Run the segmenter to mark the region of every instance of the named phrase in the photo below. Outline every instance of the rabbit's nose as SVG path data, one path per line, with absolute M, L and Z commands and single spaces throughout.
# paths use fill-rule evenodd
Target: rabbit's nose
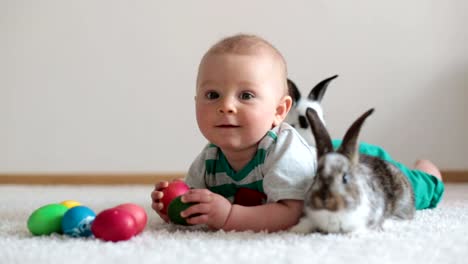
M 307 129 L 309 125 L 305 116 L 301 115 L 299 117 L 299 123 L 301 128 L 306 129 Z
M 325 204 L 328 202 L 329 197 L 329 193 L 325 192 L 322 192 L 321 191 L 320 196 L 322 200 Z

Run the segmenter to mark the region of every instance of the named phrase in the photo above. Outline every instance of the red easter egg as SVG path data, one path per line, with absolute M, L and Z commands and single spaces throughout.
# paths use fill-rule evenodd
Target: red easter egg
M 146 212 L 144 208 L 138 205 L 131 203 L 126 203 L 116 206 L 115 208 L 121 209 L 126 211 L 130 213 L 134 218 L 136 222 L 137 230 L 137 234 L 141 233 L 144 229 L 147 223 L 147 216 Z
M 169 183 L 168 187 L 162 190 L 163 194 L 161 201 L 162 202 L 164 206 L 162 210 L 162 213 L 167 214 L 167 210 L 169 205 L 173 199 L 184 194 L 190 190 L 190 188 L 184 181 L 178 180 L 176 180 L 170 183 Z
M 95 237 L 107 241 L 111 241 L 115 242 L 129 239 L 137 233 L 137 225 L 134 217 L 128 212 L 124 210 L 117 208 L 111 208 L 103 211 L 98 214 L 95 219 L 92 225 L 91 229 Z

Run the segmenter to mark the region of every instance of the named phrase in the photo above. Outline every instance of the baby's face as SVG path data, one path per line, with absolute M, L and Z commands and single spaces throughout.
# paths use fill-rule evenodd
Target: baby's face
M 212 143 L 224 150 L 239 151 L 249 148 L 255 147 L 268 130 L 277 125 L 284 119 L 284 110 L 280 107 L 285 99 L 284 90 L 284 74 L 281 74 L 281 68 L 279 63 L 273 60 L 270 56 L 260 55 L 215 54 L 207 56 L 201 63 L 198 76 L 196 96 L 196 113 L 198 125 L 203 135 Z

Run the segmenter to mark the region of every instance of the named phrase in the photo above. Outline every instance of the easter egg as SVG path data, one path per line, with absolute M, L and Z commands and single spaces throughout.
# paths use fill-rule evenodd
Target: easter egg
M 98 214 L 92 224 L 91 229 L 95 237 L 105 241 L 111 241 L 115 242 L 129 239 L 136 234 L 137 230 L 136 222 L 133 216 L 125 210 L 117 208 L 111 208 L 103 211 Z
M 180 196 L 176 198 L 169 204 L 168 211 L 168 216 L 172 223 L 182 225 L 191 225 L 187 223 L 186 219 L 181 216 L 180 213 L 191 206 L 196 203 L 184 203 L 180 200 L 182 196 Z
M 75 237 L 87 237 L 92 235 L 91 229 L 91 225 L 94 220 L 96 216 L 93 210 L 85 206 L 75 206 L 67 211 L 64 215 L 61 222 L 62 228 L 63 233 L 70 236 Z
M 55 232 L 60 234 L 62 231 L 61 222 L 64 215 L 68 209 L 65 205 L 59 204 L 50 204 L 41 207 L 35 210 L 29 217 L 27 222 L 27 226 L 30 232 L 34 235 L 48 235 Z
M 59 203 L 62 204 L 69 208 L 73 208 L 73 207 L 81 205 L 81 203 L 77 201 L 73 200 L 66 200 Z
M 161 200 L 164 206 L 162 210 L 161 209 L 162 213 L 167 214 L 168 207 L 172 200 L 179 196 L 183 195 L 184 194 L 190 190 L 190 187 L 183 181 L 179 180 L 176 180 L 170 183 L 169 183 L 168 187 L 162 190 L 163 194 L 163 196 Z
M 144 208 L 138 205 L 131 203 L 127 203 L 116 206 L 115 208 L 121 209 L 126 211 L 130 213 L 134 218 L 136 222 L 137 228 L 137 234 L 141 233 L 144 229 L 146 225 L 147 221 L 147 216 L 146 212 Z

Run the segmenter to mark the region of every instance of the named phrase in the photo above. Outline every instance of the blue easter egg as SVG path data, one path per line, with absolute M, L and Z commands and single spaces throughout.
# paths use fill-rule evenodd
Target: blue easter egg
M 86 237 L 92 235 L 91 226 L 96 216 L 96 214 L 89 208 L 85 206 L 78 206 L 71 208 L 67 211 L 63 217 L 62 222 L 62 230 L 64 234 L 74 237 Z

